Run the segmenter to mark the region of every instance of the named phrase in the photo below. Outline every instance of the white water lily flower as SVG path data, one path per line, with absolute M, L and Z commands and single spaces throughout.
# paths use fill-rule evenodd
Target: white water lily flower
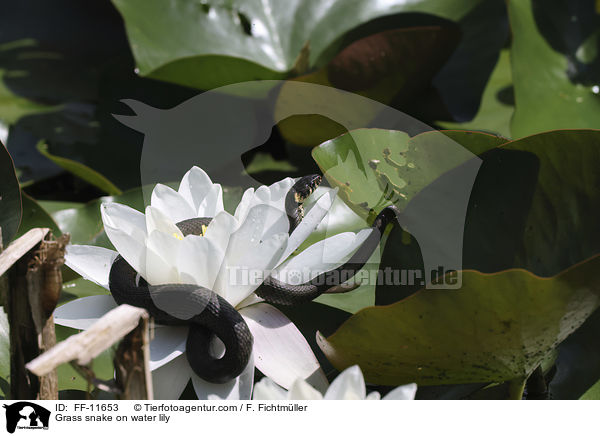
M 264 378 L 255 384 L 253 399 L 258 400 L 364 400 L 414 400 L 416 393 L 417 385 L 413 383 L 397 387 L 382 398 L 378 392 L 374 391 L 367 395 L 364 378 L 358 364 L 348 368 L 338 375 L 329 387 L 324 395 L 320 392 L 301 379 L 297 379 L 287 391 L 267 377 Z
M 150 284 L 179 283 L 196 284 L 213 290 L 235 307 L 246 321 L 254 338 L 253 358 L 244 372 L 233 381 L 221 385 L 208 383 L 195 375 L 189 366 L 185 354 L 187 327 L 156 326 L 155 336 L 150 345 L 155 398 L 178 398 L 191 377 L 198 399 L 215 398 L 248 399 L 252 390 L 254 366 L 283 386 L 290 387 L 296 378 L 308 379 L 316 386 L 323 386 L 326 382 L 317 360 L 303 336 L 285 315 L 252 294 L 262 281 L 233 280 L 231 275 L 240 269 L 262 273 L 263 278 L 279 265 L 282 272 L 291 262 L 286 260 L 319 224 L 333 203 L 336 191 L 329 191 L 316 201 L 296 229 L 288 237 L 289 223 L 283 204 L 285 195 L 295 181 L 287 179 L 270 186 L 246 191 L 234 215 L 224 212 L 221 186 L 212 183 L 204 171 L 194 166 L 183 178 L 178 192 L 164 185 L 157 185 L 145 214 L 116 203 L 103 204 L 101 209 L 105 231 L 118 252 L 94 246 L 67 246 L 66 264 L 82 276 L 108 289 L 109 271 L 118 253 Z M 314 244 L 305 256 L 303 251 L 292 259 L 297 267 L 327 270 L 343 262 L 360 246 L 371 230 L 367 229 L 357 233 L 345 232 Z M 117 304 L 109 295 L 81 298 L 58 308 L 55 313 L 55 323 L 84 330 Z M 213 217 L 202 236 L 184 235 L 174 223 L 196 217 Z M 332 263 L 328 268 L 317 261 L 318 257 Z

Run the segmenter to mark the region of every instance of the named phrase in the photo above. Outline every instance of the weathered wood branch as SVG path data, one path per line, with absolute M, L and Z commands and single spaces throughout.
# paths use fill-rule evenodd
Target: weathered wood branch
M 140 318 L 148 316 L 146 310 L 127 305 L 120 305 L 103 316 L 87 330 L 75 335 L 71 336 L 43 354 L 29 362 L 26 366 L 28 370 L 37 375 L 43 375 L 53 370 L 59 365 L 73 361 L 80 365 L 87 365 L 101 353 L 109 348 L 138 326 Z
M 117 349 L 114 360 L 116 385 L 120 387 L 121 391 L 120 398 L 132 400 L 153 399 L 153 390 L 151 373 L 149 368 L 150 354 L 149 344 L 150 340 L 149 318 L 146 316 L 141 318 L 137 327 L 122 340 Z
M 149 368 L 149 314 L 143 309 L 127 305 L 120 305 L 102 317 L 87 330 L 67 339 L 25 365 L 27 369 L 38 376 L 42 376 L 54 370 L 61 364 L 72 362 L 81 367 L 89 365 L 93 359 L 119 341 L 123 339 L 117 350 L 115 358 L 115 366 L 117 386 L 122 399 L 153 399 L 152 381 Z
M 55 345 L 56 340 L 52 313 L 56 305 L 62 286 L 61 268 L 64 262 L 64 252 L 69 239 L 69 235 L 64 235 L 54 241 L 48 229 L 33 229 L 12 243 L 0 256 L 0 271 L 9 271 L 9 281 L 6 306 L 10 329 L 11 373 L 11 398 L 16 399 L 58 399 L 58 384 L 56 372 L 52 372 L 36 378 L 25 370 L 25 362 L 29 361 Z
M 9 245 L 0 255 L 0 275 L 2 275 L 10 269 L 14 264 L 43 240 L 49 232 L 49 229 L 45 228 L 36 228 L 29 231 Z

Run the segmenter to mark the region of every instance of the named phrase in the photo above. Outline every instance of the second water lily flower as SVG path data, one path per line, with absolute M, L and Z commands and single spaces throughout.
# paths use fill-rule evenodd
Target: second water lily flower
M 117 251 L 93 246 L 68 246 L 66 264 L 84 277 L 108 289 L 109 271 L 118 253 L 150 284 L 181 283 L 196 284 L 215 291 L 238 310 L 248 325 L 254 337 L 253 357 L 242 374 L 230 382 L 220 385 L 209 383 L 196 376 L 190 368 L 185 355 L 186 327 L 157 326 L 151 345 L 151 363 L 156 398 L 178 398 L 191 377 L 198 399 L 215 398 L 248 399 L 252 390 L 254 366 L 283 386 L 290 387 L 297 378 L 308 379 L 316 386 L 323 386 L 326 381 L 317 361 L 304 337 L 285 315 L 253 294 L 262 281 L 240 279 L 237 274 L 239 270 L 258 272 L 264 278 L 274 270 L 281 272 L 293 262 L 295 268 L 305 267 L 313 271 L 329 270 L 342 263 L 360 246 L 371 230 L 343 232 L 314 244 L 296 257 L 289 258 L 325 217 L 335 198 L 335 191 L 329 191 L 316 201 L 296 229 L 288 235 L 289 223 L 282 201 L 294 180 L 287 179 L 270 186 L 246 191 L 233 215 L 225 211 L 221 186 L 213 183 L 203 170 L 194 167 L 184 177 L 177 191 L 162 185 L 157 185 L 145 214 L 123 205 L 110 203 L 102 204 L 102 217 L 106 233 Z M 84 330 L 116 304 L 110 295 L 81 298 L 58 308 L 55 313 L 56 323 Z M 203 236 L 183 235 L 175 223 L 195 217 L 210 217 L 213 221 L 204 229 Z
M 417 387 L 414 383 L 397 387 L 381 398 L 379 392 L 375 391 L 367 394 L 363 375 L 358 365 L 355 365 L 344 370 L 331 384 L 326 391 L 324 395 L 319 391 L 301 379 L 296 380 L 288 391 L 279 386 L 267 377 L 264 378 L 255 385 L 253 399 L 258 400 L 372 400 L 413 400 L 416 394 Z

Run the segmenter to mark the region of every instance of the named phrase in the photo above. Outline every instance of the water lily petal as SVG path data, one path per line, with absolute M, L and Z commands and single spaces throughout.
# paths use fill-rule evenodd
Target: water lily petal
M 238 310 L 251 305 L 259 303 L 266 301 L 260 297 L 259 297 L 254 293 L 253 293 L 235 306 Z
M 285 199 L 290 189 L 296 181 L 289 177 L 268 186 L 261 186 L 256 189 L 254 201 L 252 205 L 262 204 L 266 204 L 276 208 L 282 211 L 285 211 Z
M 117 307 L 117 305 L 112 296 L 108 295 L 98 295 L 79 298 L 63 305 L 55 309 L 54 314 L 54 322 L 57 324 L 77 329 L 84 330 L 88 328 L 109 311 Z
M 193 373 L 190 367 L 185 354 L 183 354 L 170 361 L 170 362 L 152 371 L 152 379 L 154 395 L 154 400 L 178 400 L 183 392 Z
M 413 383 L 411 384 L 403 385 L 396 388 L 383 397 L 383 400 L 414 400 L 416 394 L 417 388 L 417 384 Z
M 361 400 L 366 398 L 366 389 L 363 375 L 358 365 L 354 365 L 344 370 L 331 384 L 324 397 L 327 400 Z
M 102 219 L 105 226 L 117 228 L 128 234 L 135 236 L 137 235 L 146 233 L 146 219 L 144 214 L 128 206 L 117 203 L 112 202 L 108 203 L 103 203 L 101 206 Z
M 159 210 L 169 217 L 172 222 L 175 223 L 188 219 L 197 217 L 193 203 L 189 202 L 182 194 L 163 184 L 157 184 L 152 193 L 151 198 L 151 206 Z
M 380 392 L 374 391 L 367 395 L 365 399 L 368 400 L 380 400 L 381 398 Z
M 183 239 L 183 234 L 180 229 L 176 226 L 174 221 L 171 218 L 156 207 L 148 206 L 145 211 L 146 225 L 146 233 L 150 234 L 155 231 L 159 231 L 178 239 Z
M 108 203 L 101 206 L 101 212 L 105 230 L 111 242 L 117 250 L 134 269 L 144 276 L 146 265 L 146 232 L 145 215 L 131 208 L 115 203 Z
M 226 255 L 222 268 L 217 279 L 215 287 L 223 292 L 227 301 L 235 307 L 249 296 L 258 288 L 265 278 L 269 276 L 281 253 L 285 248 L 288 238 L 288 234 L 278 234 L 256 246 L 248 250 L 231 256 Z
M 194 217 L 213 217 L 220 212 L 224 210 L 222 196 L 222 187 L 218 184 L 213 184 L 209 176 L 201 168 L 194 166 L 183 177 L 179 187 L 179 192 L 193 208 L 195 213 Z
M 372 229 L 364 229 L 356 234 L 352 232 L 347 232 L 338 234 L 316 243 L 307 248 L 274 271 L 272 276 L 284 282 L 294 284 L 303 283 L 312 279 L 323 272 L 330 271 L 344 264 L 350 257 L 363 243 L 372 231 Z M 292 278 L 301 278 L 301 281 L 289 280 Z
M 177 266 L 179 271 L 180 280 L 185 283 L 196 284 L 209 289 L 213 289 L 215 281 L 223 260 L 224 252 L 221 247 L 215 246 L 211 240 L 205 237 L 189 235 L 181 242 L 178 254 Z
M 244 192 L 241 199 L 236 208 L 234 215 L 239 222 L 243 222 L 247 214 L 247 213 L 251 206 L 254 198 L 254 188 L 247 188 Z
M 268 205 L 277 209 L 282 212 L 285 212 L 285 198 L 288 192 L 295 182 L 294 179 L 288 177 L 269 186 L 261 186 L 255 190 L 252 188 L 248 188 L 244 193 L 241 200 L 235 212 L 236 219 L 243 221 L 245 218 L 247 213 L 251 208 L 260 204 Z
M 187 337 L 189 328 L 184 326 L 164 326 L 155 326 L 150 344 L 150 370 L 153 371 L 168 363 L 179 356 L 185 353 Z
M 251 398 L 254 374 L 254 361 L 252 355 L 247 366 L 239 376 L 229 382 L 222 384 L 213 384 L 202 379 L 195 374 L 192 374 L 192 380 L 195 392 L 200 400 L 247 400 Z
M 254 337 L 254 346 L 255 364 L 260 371 L 282 387 L 289 389 L 297 378 L 306 379 L 318 389 L 323 389 L 327 386 L 327 382 L 318 362 L 309 345 L 298 329 L 284 314 L 274 307 L 264 303 L 260 303 L 238 310 L 246 321 L 250 330 Z
M 118 254 L 117 252 L 106 248 L 94 246 L 80 245 L 68 245 L 66 248 L 65 261 L 66 265 L 85 279 L 89 280 L 107 289 L 108 288 L 110 270 L 114 261 Z
M 288 245 L 280 259 L 279 264 L 292 254 L 308 237 L 317 227 L 329 210 L 337 193 L 336 189 L 329 191 L 316 201 L 313 207 L 307 212 L 305 216 L 299 224 L 293 231 L 289 239 Z
M 264 240 L 276 234 L 289 232 L 289 221 L 285 212 L 271 205 L 259 203 L 260 204 L 253 204 L 239 216 L 236 213 L 236 218 L 241 225 L 245 227 L 246 233 L 240 234 L 243 236 L 247 235 L 251 239 L 256 238 Z M 249 203 L 256 203 L 255 199 Z
M 270 196 L 271 205 L 280 208 L 281 210 L 285 210 L 285 198 L 287 194 L 297 179 L 293 179 L 288 177 L 269 186 Z
M 197 209 L 196 213 L 198 217 L 213 217 L 224 210 L 223 201 L 223 195 L 222 188 L 220 184 L 214 184 L 205 197 L 201 202 Z
M 320 392 L 303 380 L 297 379 L 293 384 L 290 389 L 288 393 L 288 399 L 293 400 L 322 400 L 323 396 Z
M 210 240 L 217 247 L 224 252 L 227 247 L 231 236 L 238 228 L 240 224 L 233 216 L 223 210 L 217 214 L 211 221 L 206 230 L 204 237 Z
M 339 233 L 351 231 L 356 232 L 369 226 L 365 220 L 348 207 L 340 197 L 336 196 L 327 214 L 319 224 L 314 232 L 307 238 L 307 242 L 313 243 Z M 324 195 L 334 189 L 329 187 L 319 186 L 313 194 L 305 201 L 304 206 L 307 211 Z
M 287 400 L 287 391 L 282 388 L 270 379 L 267 377 L 263 377 L 260 381 L 255 384 L 253 394 L 253 399 L 256 400 L 270 401 L 271 400 Z
M 179 274 L 176 264 L 178 257 L 178 251 L 182 245 L 182 241 L 171 235 L 158 231 L 154 231 L 147 237 L 145 274 L 140 273 L 150 285 L 156 285 L 170 283 L 180 283 Z
M 250 210 L 246 219 L 239 229 L 231 236 L 224 259 L 215 284 L 214 290 L 226 298 L 229 303 L 235 306 L 251 294 L 271 272 L 286 246 L 288 235 L 284 233 L 275 235 L 266 240 L 261 239 L 265 231 L 263 218 L 277 210 L 267 205 L 257 205 Z

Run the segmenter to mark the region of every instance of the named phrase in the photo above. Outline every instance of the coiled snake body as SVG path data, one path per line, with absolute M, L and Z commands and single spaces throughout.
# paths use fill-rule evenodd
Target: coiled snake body
M 204 380 L 214 383 L 226 383 L 241 374 L 248 362 L 252 352 L 253 336 L 244 320 L 235 308 L 215 292 L 197 285 L 181 284 L 150 285 L 141 277 L 138 282 L 136 272 L 119 254 L 113 263 L 109 277 L 109 288 L 117 304 L 128 304 L 146 309 L 157 323 L 169 325 L 189 325 L 189 332 L 186 344 L 187 359 L 194 372 Z M 270 303 L 289 306 L 311 301 L 332 287 L 330 280 L 326 280 L 327 274 L 339 274 L 347 280 L 362 268 L 377 246 L 386 227 L 399 213 L 393 205 L 382 211 L 375 219 L 372 232 L 348 262 L 334 270 L 324 273 L 301 285 L 290 285 L 271 277 L 267 278 L 255 292 L 260 297 Z M 302 202 L 319 186 L 322 177 L 315 175 L 300 178 L 286 195 L 285 205 L 290 223 L 290 234 L 303 218 Z M 184 235 L 202 235 L 202 229 L 210 223 L 211 218 L 192 218 L 176 224 Z M 214 334 L 225 344 L 225 352 L 220 358 L 212 354 L 210 345 Z

